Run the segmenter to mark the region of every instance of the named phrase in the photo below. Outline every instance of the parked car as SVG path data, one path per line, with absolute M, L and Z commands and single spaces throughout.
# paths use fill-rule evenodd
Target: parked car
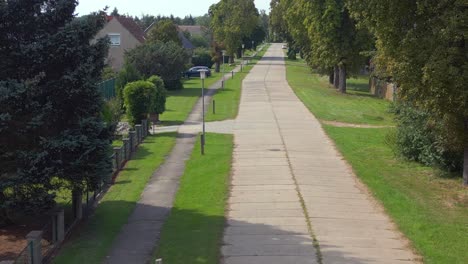
M 184 73 L 186 74 L 184 74 L 186 78 L 195 77 L 200 77 L 200 72 L 201 70 L 205 70 L 206 72 L 206 76 L 209 77 L 211 76 L 211 72 L 209 68 L 205 66 L 196 66 L 189 69 L 189 70 Z

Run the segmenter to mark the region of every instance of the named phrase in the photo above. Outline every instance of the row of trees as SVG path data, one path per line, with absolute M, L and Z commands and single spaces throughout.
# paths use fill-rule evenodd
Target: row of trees
M 446 169 L 461 170 L 464 156 L 464 183 L 468 185 L 468 90 L 466 86 L 468 79 L 468 53 L 466 45 L 467 33 L 468 6 L 461 0 L 443 0 L 439 1 L 425 0 L 406 1 L 402 0 L 389 1 L 375 0 L 329 0 L 325 1 L 287 0 L 271 0 L 272 9 L 270 23 L 276 35 L 288 41 L 291 47 L 299 49 L 309 65 L 323 74 L 328 74 L 335 85 L 339 85 L 340 91 L 345 92 L 346 71 L 358 69 L 364 65 L 366 59 L 370 59 L 374 68 L 373 74 L 379 78 L 398 83 L 400 103 L 421 113 L 413 115 L 411 111 L 396 111 L 407 115 L 400 118 L 399 131 L 406 139 L 399 145 L 417 151 L 410 158 L 421 161 L 424 154 L 422 149 L 429 149 L 432 155 L 438 155 L 452 161 L 445 164 L 453 164 Z M 424 130 L 432 132 L 417 138 L 404 124 L 416 123 L 407 119 L 424 116 Z M 402 133 L 406 129 L 408 133 Z
M 258 11 L 253 0 L 222 0 L 216 4 L 214 4 L 209 8 L 210 22 L 210 28 L 213 34 L 212 53 L 213 58 L 217 66 L 216 68 L 219 72 L 219 66 L 222 56 L 220 51 L 225 50 L 233 63 L 234 56 L 240 57 L 241 47 L 243 43 L 246 47 L 254 48 L 251 44 L 253 40 L 257 45 L 264 40 L 268 31 L 265 24 L 267 16 L 263 10 L 261 17 Z

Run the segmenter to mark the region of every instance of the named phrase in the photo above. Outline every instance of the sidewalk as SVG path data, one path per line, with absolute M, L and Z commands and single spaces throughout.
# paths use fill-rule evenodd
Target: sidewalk
M 222 262 L 226 264 L 256 264 L 369 263 L 412 263 L 417 257 L 407 247 L 405 240 L 394 227 L 390 220 L 360 184 L 321 127 L 318 121 L 298 99 L 287 83 L 281 44 L 273 44 L 262 60 L 254 67 L 244 81 L 239 113 L 234 125 L 235 143 L 231 191 L 228 203 L 227 221 L 222 248 Z M 314 238 L 319 242 L 314 244 Z
M 170 211 L 179 185 L 179 180 L 185 169 L 185 161 L 189 159 L 201 125 L 195 126 L 192 124 L 201 122 L 202 116 L 202 100 L 200 98 L 187 119 L 184 124 L 178 127 L 178 133 L 175 146 L 165 161 L 153 175 L 149 181 L 143 192 L 140 200 L 137 204 L 126 225 L 123 226 L 112 247 L 104 263 L 119 264 L 137 264 L 150 263 L 153 251 L 157 245 L 162 226 Z M 217 89 L 221 87 L 221 79 L 206 90 L 205 99 L 205 110 L 208 107 L 212 96 Z M 226 77 L 230 76 L 230 72 Z

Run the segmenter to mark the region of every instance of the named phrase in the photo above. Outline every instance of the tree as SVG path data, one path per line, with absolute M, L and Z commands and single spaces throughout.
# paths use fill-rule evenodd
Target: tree
M 157 21 L 156 17 L 152 15 L 146 14 L 143 14 L 140 19 L 136 15 L 134 19 L 136 23 L 140 26 L 140 29 L 144 31 L 150 27 L 155 21 Z
M 212 19 L 211 22 L 211 27 L 213 30 L 215 41 L 222 43 L 225 47 L 227 52 L 233 61 L 233 56 L 242 44 L 242 39 L 249 36 L 253 31 L 257 24 L 259 15 L 253 0 L 221 0 L 220 2 L 211 6 L 209 13 Z
M 270 5 L 270 10 L 271 10 L 269 18 L 269 25 L 271 29 L 273 35 L 272 37 L 274 42 L 285 41 L 290 42 L 291 38 L 289 34 L 288 27 L 287 23 L 285 19 L 285 15 L 288 8 L 288 4 L 291 4 L 287 1 L 275 0 L 271 0 Z
M 118 9 L 115 7 L 114 8 L 110 15 L 113 16 L 120 16 Z
M 151 42 L 161 42 L 165 43 L 170 42 L 178 43 L 179 45 L 183 45 L 180 39 L 178 34 L 178 30 L 177 26 L 173 21 L 169 20 L 162 20 L 157 22 L 156 22 L 149 31 L 148 37 L 147 40 Z
M 395 82 L 399 85 L 399 95 L 400 99 L 411 103 L 417 107 L 429 112 L 433 119 L 440 120 L 451 120 L 445 124 L 453 133 L 448 144 L 452 149 L 464 154 L 464 184 L 468 186 L 468 90 L 465 86 L 468 82 L 468 53 L 466 43 L 467 36 L 466 23 L 468 16 L 468 9 L 466 2 L 458 0 L 446 0 L 436 1 L 426 0 L 406 1 L 348 0 L 348 7 L 353 17 L 359 21 L 362 26 L 366 27 L 375 35 L 377 52 L 374 61 L 379 70 L 385 72 Z M 385 15 L 390 13 L 394 15 L 389 16 Z
M 0 15 L 2 22 L 0 29 L 0 127 L 0 193 L 1 217 L 6 215 L 9 210 L 23 211 L 36 210 L 53 205 L 54 194 L 59 184 L 63 184 L 74 190 L 96 189 L 103 176 L 110 172 L 110 161 L 108 154 L 110 143 L 110 135 L 101 118 L 102 98 L 97 88 L 96 84 L 100 79 L 108 47 L 107 39 L 92 41 L 107 20 L 104 13 L 96 13 L 76 19 L 73 14 L 78 1 L 62 0 L 52 1 L 33 0 L 29 1 L 0 1 Z
M 181 79 L 181 74 L 186 68 L 185 64 L 188 59 L 188 53 L 178 44 L 171 41 L 166 43 L 158 42 L 149 42 L 139 46 L 136 48 L 126 53 L 125 59 L 127 63 L 134 67 L 144 78 L 148 78 L 153 75 L 158 75 L 164 80 L 166 89 L 177 89 L 181 88 L 180 77 Z

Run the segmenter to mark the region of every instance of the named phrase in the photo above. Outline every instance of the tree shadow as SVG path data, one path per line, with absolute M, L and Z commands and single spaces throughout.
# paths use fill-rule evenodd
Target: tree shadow
M 308 233 L 304 217 L 303 222 L 299 227 L 297 217 L 291 217 L 290 221 L 284 217 L 276 218 L 264 218 L 251 216 L 228 220 L 222 215 L 215 215 L 202 212 L 198 210 L 148 204 L 147 202 L 133 203 L 126 201 L 103 201 L 98 208 L 108 214 L 115 212 L 130 211 L 134 213 L 124 221 L 120 219 L 115 219 L 120 225 L 113 224 L 109 226 L 102 218 L 108 217 L 99 212 L 89 218 L 73 236 L 67 240 L 55 263 L 63 263 L 63 259 L 70 263 L 100 262 L 109 263 L 153 263 L 156 258 L 162 258 L 165 263 L 181 264 L 190 263 L 286 263 L 317 263 L 317 255 L 313 240 Z M 360 258 L 345 248 L 328 245 L 321 246 L 323 263 L 350 263 L 355 264 L 374 263 L 375 259 Z M 274 222 L 281 221 L 279 225 L 264 224 L 261 222 Z M 154 204 L 165 203 L 155 201 Z M 165 201 L 167 205 L 173 201 Z M 121 218 L 126 216 L 115 214 Z

